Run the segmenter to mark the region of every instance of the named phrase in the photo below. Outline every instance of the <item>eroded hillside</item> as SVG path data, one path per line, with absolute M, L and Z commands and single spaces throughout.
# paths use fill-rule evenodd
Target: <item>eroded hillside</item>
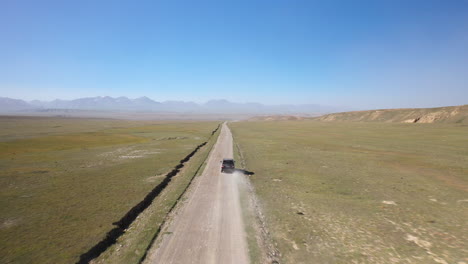
M 330 114 L 315 118 L 315 120 L 332 122 L 330 121 L 372 122 L 388 122 L 411 123 L 461 123 L 468 124 L 468 105 L 463 105 L 461 106 L 442 107 L 436 108 L 394 109 L 359 111 L 347 112 Z

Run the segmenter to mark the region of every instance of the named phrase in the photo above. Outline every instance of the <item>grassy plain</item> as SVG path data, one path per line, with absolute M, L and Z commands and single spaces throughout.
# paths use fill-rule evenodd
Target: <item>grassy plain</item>
M 266 221 L 273 239 L 282 255 L 282 263 L 468 263 L 468 258 L 468 130 L 468 126 L 460 124 L 403 124 L 381 123 L 331 123 L 306 120 L 302 121 L 236 122 L 230 124 L 236 143 L 240 146 L 248 170 L 255 172 L 251 179 L 264 211 Z
M 144 196 L 162 180 L 165 175 L 199 144 L 207 140 L 219 123 L 213 122 L 172 122 L 130 121 L 103 119 L 86 119 L 10 117 L 0 117 L 0 233 L 1 237 L 0 256 L 0 263 L 72 263 L 77 261 L 79 256 L 104 237 L 106 232 L 113 228 L 112 223 L 118 220 L 133 206 L 142 200 Z

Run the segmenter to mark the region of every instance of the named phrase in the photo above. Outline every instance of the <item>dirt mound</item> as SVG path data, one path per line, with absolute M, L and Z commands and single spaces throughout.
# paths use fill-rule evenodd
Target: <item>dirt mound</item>
M 337 121 L 364 122 L 388 122 L 411 123 L 459 123 L 468 124 L 468 105 L 463 105 L 461 106 L 442 107 L 436 108 L 394 109 L 375 110 L 346 112 L 330 114 L 315 118 L 315 120 L 330 122 Z
M 272 115 L 270 116 L 258 116 L 248 119 L 248 121 L 287 121 L 300 120 L 304 120 L 304 117 L 291 115 Z

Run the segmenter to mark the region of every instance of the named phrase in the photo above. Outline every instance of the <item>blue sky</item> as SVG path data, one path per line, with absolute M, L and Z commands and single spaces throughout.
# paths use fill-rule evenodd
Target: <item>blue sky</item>
M 427 107 L 468 104 L 468 1 L 462 0 L 412 0 L 274 1 L 189 1 L 165 0 L 143 1 L 93 0 L 69 1 L 1 0 L 0 5 L 0 96 L 33 100 L 70 99 L 100 95 L 138 97 L 147 96 L 157 101 L 180 100 L 203 102 L 210 99 L 223 98 L 238 102 L 259 102 L 268 104 L 291 103 L 308 103 L 359 108 Z

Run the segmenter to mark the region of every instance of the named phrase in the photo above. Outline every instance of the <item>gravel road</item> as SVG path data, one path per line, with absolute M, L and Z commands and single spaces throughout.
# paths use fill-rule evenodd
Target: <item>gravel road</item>
M 208 158 L 206 166 L 202 174 L 192 184 L 185 196 L 185 200 L 174 213 L 172 220 L 167 222 L 158 239 L 150 250 L 144 263 L 163 263 L 167 264 L 176 263 L 184 264 L 189 263 L 217 264 L 222 263 L 234 263 L 238 264 L 249 263 L 249 259 L 245 232 L 239 195 L 240 179 L 244 175 L 236 174 L 226 174 L 220 172 L 220 161 L 224 158 L 233 158 L 233 152 L 232 135 L 227 125 L 223 124 L 218 140 Z

